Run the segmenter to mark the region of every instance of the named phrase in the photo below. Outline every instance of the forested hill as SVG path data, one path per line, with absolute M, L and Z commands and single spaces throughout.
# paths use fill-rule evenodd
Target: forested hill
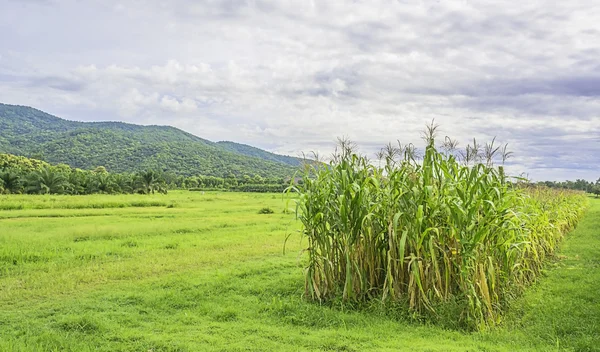
M 248 156 L 255 157 L 263 159 L 282 163 L 287 164 L 293 166 L 298 166 L 302 164 L 302 159 L 295 157 L 288 156 L 271 153 L 261 149 L 247 145 L 233 142 L 229 141 L 221 141 L 216 144 L 228 150 Z
M 231 143 L 223 144 L 211 142 L 170 126 L 143 126 L 118 122 L 80 122 L 65 120 L 30 107 L 0 104 L 0 153 L 8 153 L 41 159 L 51 163 L 64 163 L 76 168 L 89 169 L 101 166 L 112 172 L 130 172 L 149 169 L 173 172 L 180 175 L 208 175 L 222 177 L 232 173 L 238 176 L 247 175 L 260 175 L 264 177 L 279 177 L 291 175 L 295 170 L 293 158 L 276 155 L 257 148 Z M 244 152 L 248 147 L 253 153 Z M 236 146 L 244 146 L 241 151 Z

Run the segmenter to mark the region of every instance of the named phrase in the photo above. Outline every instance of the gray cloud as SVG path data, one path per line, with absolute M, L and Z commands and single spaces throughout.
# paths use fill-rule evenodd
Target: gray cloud
M 567 96 L 586 96 L 595 97 L 600 96 L 600 75 L 598 76 L 576 76 L 557 78 L 545 78 L 541 77 L 521 79 L 510 79 L 488 80 L 477 82 L 471 87 L 462 90 L 462 94 L 473 96 L 503 96 L 508 97 L 531 94 L 540 94 L 556 96 L 564 95 Z
M 211 140 L 234 140 L 293 155 L 312 150 L 328 155 L 337 136 L 345 135 L 357 141 L 368 155 L 374 153 L 378 146 L 397 139 L 419 145 L 419 130 L 434 117 L 446 133 L 466 144 L 473 136 L 485 141 L 495 136 L 511 145 L 517 156 L 511 162 L 511 171 L 543 178 L 583 177 L 597 179 L 600 174 L 600 87 L 600 30 L 600 6 L 584 1 L 557 2 L 533 1 L 514 6 L 501 1 L 359 1 L 175 0 L 167 2 L 156 0 L 91 1 L 57 0 L 4 3 L 0 18 L 0 90 L 3 102 L 31 105 L 66 118 L 82 120 L 119 120 L 147 124 L 170 124 Z
M 79 92 L 85 88 L 85 83 L 81 81 L 76 80 L 72 80 L 62 77 L 53 77 L 42 77 L 36 78 L 30 81 L 29 84 L 32 87 L 37 87 L 39 86 L 52 88 L 65 91 L 74 92 Z

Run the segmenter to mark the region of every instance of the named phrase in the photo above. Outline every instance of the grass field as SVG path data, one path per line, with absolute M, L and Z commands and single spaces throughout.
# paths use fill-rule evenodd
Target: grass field
M 18 196 L 0 196 L 0 351 L 432 351 L 600 351 L 600 200 L 590 199 L 591 206 L 583 220 L 564 242 L 558 259 L 549 266 L 543 278 L 514 303 L 501 326 L 487 331 L 469 333 L 416 323 L 375 305 L 355 311 L 339 306 L 322 306 L 302 300 L 304 289 L 302 244 L 296 230 L 299 226 L 292 213 L 284 213 L 285 202 L 280 195 L 222 193 L 172 192 L 168 195 Z M 275 214 L 257 214 L 262 207 L 271 207 Z M 284 254 L 283 247 L 287 233 L 292 233 Z

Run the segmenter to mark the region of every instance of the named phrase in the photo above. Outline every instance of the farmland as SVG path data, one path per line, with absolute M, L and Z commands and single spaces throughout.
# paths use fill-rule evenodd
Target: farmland
M 577 228 L 567 235 L 558 253 L 542 271 L 542 276 L 511 304 L 499 325 L 477 332 L 445 329 L 432 322 L 417 322 L 402 312 L 384 307 L 375 302 L 353 309 L 338 301 L 321 304 L 304 299 L 306 256 L 299 253 L 308 245 L 299 236 L 300 223 L 292 212 L 286 212 L 286 199 L 279 194 L 226 193 L 174 191 L 166 195 L 89 195 L 85 196 L 29 195 L 0 195 L 0 351 L 250 351 L 293 350 L 358 351 L 369 350 L 466 351 L 541 351 L 556 350 L 589 351 L 598 350 L 600 345 L 600 306 L 596 295 L 600 290 L 600 200 L 590 199 L 590 206 Z M 258 214 L 265 207 L 272 209 L 274 214 Z

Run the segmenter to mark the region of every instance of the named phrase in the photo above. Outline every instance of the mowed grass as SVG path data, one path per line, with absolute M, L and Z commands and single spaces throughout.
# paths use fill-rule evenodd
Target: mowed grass
M 355 311 L 338 304 L 323 306 L 303 300 L 305 258 L 299 254 L 305 245 L 296 232 L 299 226 L 292 213 L 283 213 L 286 204 L 281 195 L 267 194 L 180 192 L 164 195 L 84 196 L 0 196 L 0 210 L 0 222 L 0 351 L 399 351 L 600 351 L 600 200 L 590 199 L 591 206 L 584 218 L 561 246 L 560 257 L 549 266 L 542 278 L 512 305 L 502 325 L 494 329 L 474 333 L 446 330 L 434 325 L 419 324 L 376 304 Z M 265 207 L 272 208 L 274 214 L 258 214 Z M 290 232 L 290 237 L 283 253 L 284 240 Z

